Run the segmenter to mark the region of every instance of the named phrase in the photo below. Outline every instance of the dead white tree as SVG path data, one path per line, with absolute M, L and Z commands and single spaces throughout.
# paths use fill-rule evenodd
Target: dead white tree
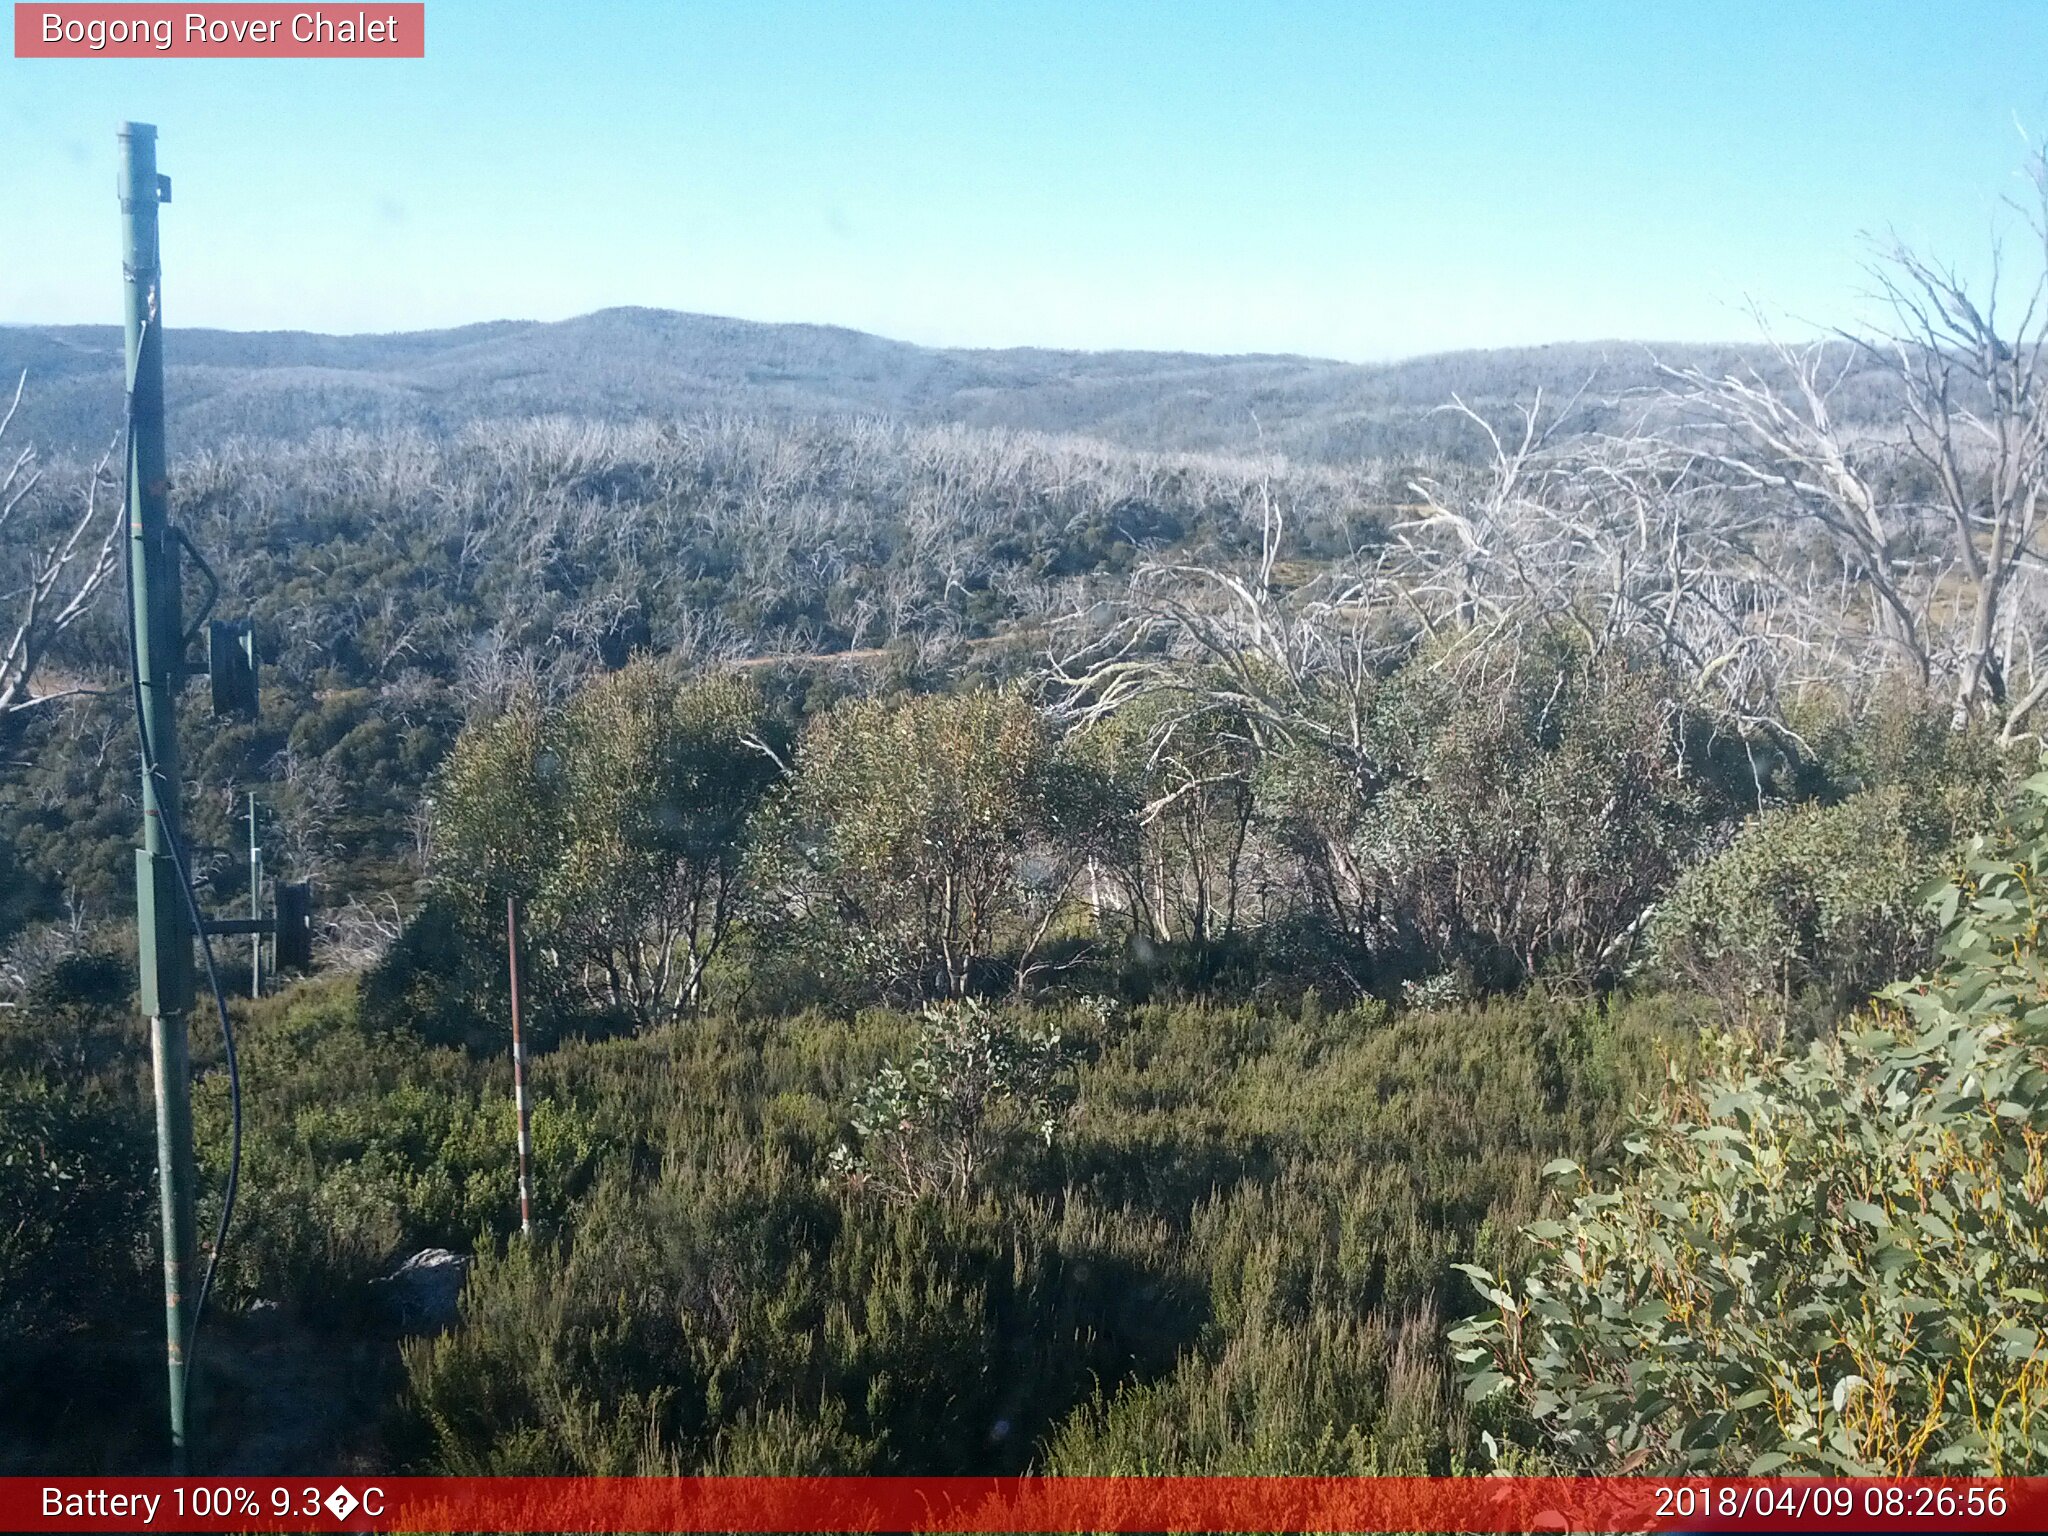
M 1284 504 L 1267 477 L 1252 487 L 1259 524 L 1259 553 L 1244 563 L 1184 559 L 1147 562 L 1136 570 L 1122 599 L 1076 614 L 1069 630 L 1092 637 L 1051 655 L 1046 675 L 1052 718 L 1077 731 L 1114 717 L 1141 721 L 1140 738 L 1131 745 L 1147 787 L 1123 881 L 1139 930 L 1204 940 L 1236 926 L 1256 858 L 1251 851 L 1251 777 L 1263 762 L 1294 757 L 1327 765 L 1337 800 L 1347 807 L 1369 807 L 1385 789 L 1385 770 L 1372 738 L 1374 697 L 1383 678 L 1414 643 L 1415 625 L 1387 602 L 1388 580 L 1377 551 L 1300 576 L 1282 566 L 1287 534 Z M 1373 892 L 1371 873 L 1341 816 L 1302 829 L 1312 879 L 1354 932 L 1368 925 Z
M 1409 644 L 1409 628 L 1389 615 L 1384 598 L 1386 579 L 1376 556 L 1327 567 L 1295 584 L 1277 578 L 1285 538 L 1285 514 L 1269 483 L 1259 485 L 1260 552 L 1249 570 L 1197 559 L 1149 562 L 1139 567 L 1107 625 L 1095 628 L 1095 639 L 1049 658 L 1056 716 L 1077 725 L 1112 714 L 1139 697 L 1178 698 L 1182 707 L 1158 712 L 1156 729 L 1165 740 L 1197 714 L 1239 720 L 1260 751 L 1287 742 L 1315 745 L 1370 779 L 1373 756 L 1368 741 L 1370 698 L 1390 659 Z
M 1490 447 L 1486 459 L 1462 472 L 1414 480 L 1415 516 L 1398 524 L 1382 570 L 1388 601 L 1402 605 L 1437 648 L 1438 665 L 1487 671 L 1497 658 L 1525 649 L 1532 632 L 1570 631 L 1594 657 L 1618 646 L 1660 659 L 1686 691 L 1673 705 L 1696 701 L 1746 734 L 1787 735 L 1786 702 L 1808 684 L 1856 688 L 1883 669 L 1872 638 L 1844 619 L 1843 595 L 1769 514 L 1702 469 L 1702 454 L 1661 441 L 1642 426 L 1614 436 L 1559 434 L 1573 407 L 1546 413 L 1540 394 L 1505 431 L 1456 400 L 1449 408 L 1469 419 Z
M 14 584 L 0 595 L 0 604 L 12 609 L 13 629 L 0 656 L 0 732 L 19 722 L 29 711 L 90 689 L 78 685 L 38 693 L 36 677 L 55 641 L 86 615 L 115 568 L 121 524 L 118 505 L 109 517 L 102 497 L 115 487 L 108 470 L 111 450 L 92 469 L 79 496 L 80 510 L 74 520 L 60 514 L 34 449 L 25 445 L 9 454 L 0 448 L 0 544 L 13 553 L 1 570 Z M 25 371 L 0 422 L 0 444 L 15 419 L 26 385 Z
M 1894 244 L 1874 272 L 1889 321 L 1884 336 L 1850 336 L 1800 349 L 1772 342 L 1773 370 L 1714 376 L 1697 369 L 1666 370 L 1696 429 L 1682 440 L 1711 459 L 1730 486 L 1825 543 L 1909 678 L 1950 698 L 1956 724 L 1988 720 L 2010 740 L 2026 734 L 2048 689 L 2048 635 L 2039 583 L 2048 496 L 2048 159 L 2036 154 L 2030 167 L 2036 195 L 2024 218 L 2034 267 L 2010 304 L 2003 251 L 1995 251 L 1990 278 L 1979 295 L 1956 271 Z M 1883 432 L 1846 426 L 1832 407 L 1836 391 L 1857 370 L 1874 375 L 1896 398 L 1900 425 Z M 2015 695 L 2014 672 L 2026 679 Z

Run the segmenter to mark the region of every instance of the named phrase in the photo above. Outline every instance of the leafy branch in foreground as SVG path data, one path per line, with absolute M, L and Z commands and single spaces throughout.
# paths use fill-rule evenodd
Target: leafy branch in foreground
M 1504 1395 L 1514 1426 L 1569 1468 L 2011 1475 L 2048 1469 L 2048 990 L 2039 881 L 2048 860 L 2048 774 L 2027 783 L 2023 808 L 2001 836 L 1974 844 L 1961 876 L 1934 897 L 1944 924 L 1943 963 L 1933 979 L 1894 986 L 1862 1026 L 1799 1056 L 1752 1059 L 1732 1040 L 1715 1070 L 1692 1082 L 1677 1076 L 1631 1138 L 1619 1179 L 1603 1185 L 1562 1159 L 1547 1170 L 1575 1192 L 1567 1211 L 1526 1228 L 1536 1259 L 1520 1286 L 1475 1266 L 1464 1266 L 1492 1310 L 1451 1331 L 1475 1402 Z

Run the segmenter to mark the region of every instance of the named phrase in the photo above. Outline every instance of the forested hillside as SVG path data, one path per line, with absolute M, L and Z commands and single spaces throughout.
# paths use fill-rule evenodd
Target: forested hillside
M 932 353 L 844 333 L 631 313 L 395 339 L 172 335 L 173 513 L 255 625 L 267 691 L 253 722 L 184 711 L 187 836 L 202 904 L 244 911 L 243 807 L 257 794 L 271 874 L 318 888 L 317 974 L 252 1000 L 233 951 L 245 1135 L 240 1207 L 199 1358 L 210 1464 L 223 1470 L 1350 1473 L 1557 1470 L 2042 1471 L 2045 1259 L 2041 721 L 2048 716 L 2048 383 L 2038 309 L 2015 335 L 1938 269 L 1899 258 L 1896 335 L 1750 355 L 1685 349 L 1578 391 L 1586 348 L 1359 369 L 1299 360 Z M 136 760 L 112 551 L 115 477 L 92 457 L 113 355 L 99 332 L 0 332 L 31 374 L 0 459 L 0 587 L 23 615 L 0 688 L 0 1373 L 0 1471 L 148 1467 L 159 1409 L 131 1385 L 152 1352 L 151 1116 L 131 994 Z M 507 905 L 523 926 L 534 1111 L 535 1232 L 518 1233 L 508 1049 Z M 208 1221 L 226 1189 L 231 1101 L 220 1045 L 194 1016 Z
M 234 437 L 294 440 L 331 428 L 453 433 L 472 423 L 559 414 L 615 422 L 716 413 L 778 420 L 875 416 L 915 425 L 954 424 L 1097 437 L 1139 449 L 1226 451 L 1265 449 L 1327 463 L 1466 449 L 1468 440 L 1440 412 L 1454 393 L 1491 410 L 1545 391 L 1563 399 L 1592 384 L 1577 426 L 1610 425 L 1624 414 L 1612 403 L 1657 382 L 1657 363 L 1720 369 L 1769 358 L 1763 349 L 1613 342 L 1454 354 L 1365 366 L 1298 357 L 925 348 L 833 327 L 763 324 L 657 310 L 615 309 L 556 323 L 502 322 L 448 331 L 357 336 L 169 330 L 166 341 L 171 441 L 189 450 L 215 447 Z M 0 378 L 28 371 L 35 383 L 20 426 L 49 452 L 97 453 L 117 428 L 121 340 L 116 326 L 0 327 Z M 1837 407 L 1864 418 L 1875 411 L 1875 378 Z

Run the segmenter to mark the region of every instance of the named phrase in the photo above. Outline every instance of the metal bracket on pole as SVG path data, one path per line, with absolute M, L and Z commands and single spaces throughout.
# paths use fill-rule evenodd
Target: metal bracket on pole
M 271 916 L 234 919 L 209 919 L 203 924 L 206 934 L 217 936 L 255 935 L 275 938 L 275 970 L 306 971 L 312 968 L 311 946 L 313 901 L 311 884 L 306 883 L 280 884 L 276 888 L 276 906 Z
M 188 946 L 164 939 L 169 931 L 182 933 L 187 924 L 183 892 L 171 857 L 138 847 L 136 854 L 139 1006 L 144 1017 L 155 1018 L 189 1007 L 192 982 Z

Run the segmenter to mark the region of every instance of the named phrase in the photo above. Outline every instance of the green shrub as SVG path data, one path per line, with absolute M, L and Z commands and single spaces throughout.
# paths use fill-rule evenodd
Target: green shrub
M 91 1324 L 104 1325 L 145 1288 L 135 1283 L 147 1270 L 154 1147 L 144 1105 L 137 1096 L 110 1090 L 62 1091 L 47 1081 L 0 1071 L 0 1346 Z
M 751 681 L 729 675 L 679 683 L 654 661 L 642 659 L 583 688 L 558 710 L 523 704 L 463 732 L 434 784 L 433 805 L 437 890 L 481 948 L 503 932 L 506 897 L 524 902 L 534 995 L 628 1018 L 641 1027 L 682 1017 L 702 1004 L 707 968 L 725 943 L 739 910 L 746 825 L 777 771 L 764 742 L 764 703 Z
M 1081 1002 L 945 1010 L 963 1028 L 931 1043 L 942 1109 L 1001 1134 L 965 1196 L 877 1202 L 834 1186 L 830 1154 L 884 1062 L 914 1062 L 932 1021 L 891 1009 L 741 1018 L 716 1011 L 626 1037 L 569 1040 L 534 1060 L 536 1239 L 516 1237 L 509 1068 L 504 1056 L 425 1046 L 347 980 L 317 980 L 240 1009 L 248 1130 L 241 1216 L 225 1262 L 218 1346 L 233 1350 L 236 1305 L 269 1296 L 324 1330 L 385 1337 L 389 1324 L 366 1316 L 370 1279 L 408 1249 L 433 1244 L 478 1252 L 457 1329 L 405 1346 L 406 1394 L 383 1454 L 422 1469 L 486 1471 L 1018 1471 L 1046 1465 L 1113 1467 L 1179 1417 L 1189 1422 L 1172 1463 L 1190 1469 L 1454 1467 L 1465 1431 L 1426 1346 L 1462 1260 L 1489 1261 L 1532 1209 L 1544 1160 L 1590 1154 L 1690 1013 L 1668 999 L 1614 999 L 1604 1012 L 1538 995 L 1442 1011 L 1157 1001 L 1112 1015 Z M 153 1315 L 146 1082 L 125 1015 L 101 1037 L 45 1017 L 0 1037 L 8 1063 L 57 1076 L 90 1058 L 125 1097 L 139 1165 L 120 1174 L 129 1208 L 35 1207 L 60 1247 L 141 1282 L 137 1317 Z M 1071 1081 L 1076 1102 L 1049 1148 L 1001 1091 L 993 1029 L 1022 1052 L 1057 1034 L 1055 1084 Z M 218 1046 L 197 1030 L 195 1113 L 211 1221 L 227 1142 Z
M 640 1189 L 609 1183 L 589 1202 L 572 1242 L 531 1248 L 518 1242 L 480 1262 L 465 1291 L 461 1329 L 406 1346 L 415 1454 L 434 1470 L 501 1473 L 655 1471 L 740 1465 L 940 1472 L 1020 1467 L 1032 1444 L 1100 1378 L 1165 1369 L 1191 1315 L 1163 1291 L 1164 1232 L 1092 1215 L 1082 1206 L 885 1205 L 831 1200 L 787 1163 L 733 1143 Z
M 832 1168 L 852 1186 L 901 1202 L 937 1195 L 965 1198 L 987 1179 L 989 1166 L 1022 1131 L 1048 1148 L 1073 1098 L 1067 1056 L 1056 1028 L 1032 1032 L 974 998 L 927 1006 L 922 1018 L 917 1049 L 904 1068 L 885 1061 L 852 1107 L 853 1142 L 832 1148 Z
M 1952 701 L 1922 693 L 1901 679 L 1894 679 L 1858 708 L 1834 691 L 1820 690 L 1787 707 L 1787 719 L 1800 738 L 1790 760 L 1774 750 L 1757 766 L 1764 791 L 1795 799 L 1814 799 L 1830 803 L 1873 788 L 1898 787 L 1910 791 L 1929 814 L 1963 830 L 1974 830 L 1993 821 L 2026 750 L 2000 745 L 1996 734 L 1978 722 L 1958 731 L 1953 722 Z
M 1799 803 L 1770 805 L 1745 824 L 1722 851 L 1685 871 L 1662 898 L 1651 922 L 1644 968 L 1666 985 L 1700 991 L 1736 1018 L 1767 1021 L 1774 1029 L 1802 1016 L 1824 1026 L 1888 982 L 1919 969 L 1930 960 L 1937 926 L 1913 893 L 1952 864 L 1962 843 L 1995 820 L 2019 758 L 1981 730 L 1954 731 L 1945 707 L 1905 692 L 1883 696 L 1854 718 L 1836 698 L 1813 699 L 1792 713 L 1808 749 L 1795 760 L 1773 750 L 1757 761 L 1759 793 L 1803 795 Z
M 240 1031 L 246 1136 L 236 1231 L 222 1263 L 223 1294 L 229 1301 L 270 1298 L 328 1326 L 346 1325 L 368 1304 L 365 1283 L 407 1252 L 426 1246 L 467 1247 L 481 1230 L 508 1230 L 517 1220 L 514 1119 L 509 1066 L 364 1028 L 352 984 L 322 981 L 253 1006 Z M 534 1184 L 540 1220 L 555 1221 L 588 1182 L 597 1151 L 590 1124 L 567 1104 L 537 1096 L 532 1116 Z M 225 1075 L 213 1072 L 198 1082 L 194 1099 L 195 1131 L 203 1171 L 217 1200 L 228 1149 Z
M 856 699 L 814 719 L 799 742 L 794 774 L 773 802 L 760 833 L 753 878 L 761 897 L 754 921 L 770 940 L 801 956 L 827 997 L 857 1000 L 963 995 L 994 980 L 1027 977 L 1068 901 L 1090 845 L 1110 818 L 1104 781 L 1089 760 L 1062 749 L 1038 711 L 1016 692 L 915 697 L 896 703 Z
M 1214 1354 L 1190 1353 L 1170 1377 L 1099 1396 L 1065 1422 L 1047 1450 L 1047 1471 L 1069 1476 L 1317 1476 L 1442 1475 L 1462 1468 L 1456 1450 L 1466 1434 L 1444 1380 L 1435 1314 L 1423 1313 L 1390 1334 L 1382 1317 L 1317 1306 L 1305 1320 L 1276 1320 L 1261 1309 L 1232 1332 Z
M 37 971 L 18 1005 L 0 1009 L 0 1348 L 84 1328 L 113 1329 L 138 1303 L 146 1308 L 155 1270 L 152 1246 L 155 1149 L 149 1095 L 146 1040 L 132 1014 L 129 966 L 107 952 L 89 949 L 65 953 Z
M 1360 723 L 1371 771 L 1349 771 L 1318 747 L 1274 753 L 1259 778 L 1262 825 L 1292 867 L 1310 909 L 1353 958 L 1352 984 L 1458 972 L 1484 990 L 1513 989 L 1542 974 L 1588 986 L 1612 983 L 1629 961 L 1644 913 L 1708 835 L 1740 812 L 1730 765 L 1707 725 L 1673 702 L 1683 692 L 1664 668 L 1621 655 L 1590 656 L 1582 642 L 1561 634 L 1543 638 L 1505 668 L 1482 674 L 1435 649 L 1422 652 L 1381 683 Z
M 1905 787 L 1893 785 L 1860 792 L 1838 804 L 1773 808 L 1746 824 L 1725 851 L 1681 875 L 1652 918 L 1647 964 L 1670 984 L 1696 990 L 1739 1014 L 1783 1014 L 1804 994 L 1815 993 L 1835 1011 L 1852 1006 L 1886 983 L 1923 965 L 1930 955 L 1936 926 L 1916 894 L 1940 869 L 1955 829 L 1927 813 Z
M 2048 860 L 2048 776 L 2030 781 L 2014 823 L 1996 840 L 1979 839 L 1942 900 L 1944 962 L 1932 981 L 1893 989 L 1874 1019 L 1797 1057 L 1761 1055 L 1732 1038 L 1717 1069 L 1692 1082 L 1678 1077 L 1626 1147 L 1619 1178 L 1586 1186 L 1560 1215 L 1527 1228 L 1535 1259 L 1519 1285 L 1476 1266 L 1471 1276 L 1494 1309 L 1456 1331 L 1475 1399 L 1504 1394 L 1545 1453 L 1575 1470 L 1643 1464 L 1655 1470 L 2014 1474 L 2048 1469 L 2048 1164 L 2048 977 L 2036 883 Z
M 1251 851 L 1258 758 L 1256 728 L 1242 710 L 1162 692 L 1142 695 L 1078 731 L 1072 750 L 1100 773 L 1115 810 L 1102 825 L 1091 863 L 1088 892 L 1098 925 L 1119 912 L 1136 944 L 1184 951 L 1200 976 L 1214 963 L 1214 947 L 1227 944 L 1255 914 L 1255 876 Z
M 588 1126 L 605 1175 L 538 1243 L 487 1247 L 466 1293 L 461 1328 L 406 1347 L 412 1405 L 399 1449 L 419 1468 L 445 1470 L 759 1470 L 987 1472 L 1042 1466 L 1121 1468 L 1153 1429 L 1185 1416 L 1194 1425 L 1171 1462 L 1188 1469 L 1449 1468 L 1463 1452 L 1463 1426 L 1430 1341 L 1463 1259 L 1492 1258 L 1538 1199 L 1537 1168 L 1559 1153 L 1589 1154 L 1687 1016 L 1665 1000 L 1617 1001 L 1607 1014 L 1534 997 L 1435 1015 L 1148 1004 L 1112 1018 L 1076 1005 L 1017 1016 L 1021 1036 L 1056 1030 L 1071 1051 L 1079 1102 L 1057 1138 L 958 1199 L 861 1200 L 829 1178 L 842 1105 L 859 1097 L 884 1063 L 914 1057 L 928 1021 L 887 1011 L 766 1021 L 705 1016 L 687 1028 L 570 1046 L 536 1063 L 537 1094 Z

